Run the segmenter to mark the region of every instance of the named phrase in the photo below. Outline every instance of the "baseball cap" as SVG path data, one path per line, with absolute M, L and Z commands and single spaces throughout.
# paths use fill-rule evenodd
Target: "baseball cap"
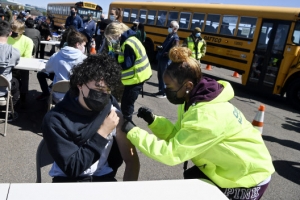
M 195 33 L 201 33 L 201 29 L 198 27 L 197 26 L 194 30 Z
M 135 24 L 139 24 L 139 20 L 137 19 L 136 19 L 132 22 Z

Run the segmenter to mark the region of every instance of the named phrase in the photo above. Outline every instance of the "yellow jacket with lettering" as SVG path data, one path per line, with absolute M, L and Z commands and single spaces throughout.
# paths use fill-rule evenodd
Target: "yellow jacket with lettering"
M 134 51 L 136 59 L 134 64 L 131 68 L 124 70 L 122 70 L 122 77 L 121 82 L 122 80 L 123 85 L 132 85 L 144 82 L 150 78 L 152 74 L 152 70 L 147 56 L 146 51 L 142 43 L 135 37 L 130 37 L 125 40 L 125 41 L 121 46 L 121 52 L 119 53 L 118 60 L 119 64 L 124 62 L 124 57 L 123 53 L 124 51 L 125 45 L 129 45 Z
M 271 157 L 259 131 L 252 126 L 252 125 L 237 108 L 227 101 L 234 97 L 234 92 L 230 84 L 224 81 L 219 81 L 224 87 L 223 91 L 214 99 L 208 102 L 200 102 L 190 106 L 188 110 L 184 113 L 184 104 L 178 107 L 178 121 L 174 124 L 164 117 L 156 116 L 154 122 L 148 126 L 154 134 L 149 134 L 145 131 L 137 127 L 135 127 L 127 133 L 127 137 L 139 150 L 152 159 L 171 166 L 179 164 L 185 161 L 190 160 L 208 177 L 221 188 L 230 188 L 243 187 L 247 188 L 255 186 L 269 177 L 274 171 Z

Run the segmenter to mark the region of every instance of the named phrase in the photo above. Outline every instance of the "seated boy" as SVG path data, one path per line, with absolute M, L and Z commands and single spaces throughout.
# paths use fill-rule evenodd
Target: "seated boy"
M 9 82 L 12 82 L 12 68 L 16 66 L 19 62 L 20 56 L 19 50 L 18 50 L 11 45 L 7 44 L 8 37 L 11 35 L 11 26 L 8 22 L 4 21 L 0 21 L 0 74 L 4 76 Z M 16 84 L 11 84 L 12 90 L 13 99 L 14 105 L 18 99 L 19 93 L 18 95 L 19 87 L 13 87 L 19 84 L 15 82 L 14 83 Z M 0 87 L 0 97 L 7 95 L 7 88 L 3 87 Z M 6 101 L 0 101 L 0 105 L 6 105 Z

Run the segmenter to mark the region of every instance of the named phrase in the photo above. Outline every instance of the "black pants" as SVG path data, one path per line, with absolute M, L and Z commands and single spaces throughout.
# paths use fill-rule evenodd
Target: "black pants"
M 125 119 L 132 120 L 132 115 L 134 111 L 134 104 L 143 86 L 144 82 L 142 83 L 141 83 L 133 85 L 128 85 L 124 86 L 124 90 L 123 95 L 121 101 L 121 110 Z
M 96 48 L 97 53 L 98 51 L 99 50 L 102 43 L 102 35 L 97 35 L 95 38 Z
M 55 74 L 53 73 L 46 73 L 41 71 L 37 73 L 37 78 L 39 82 L 42 92 L 42 93 L 46 95 L 49 94 L 48 83 L 47 84 L 47 79 L 51 79 L 49 80 L 53 81 Z
M 27 70 L 23 70 L 13 69 L 13 77 L 15 77 L 19 82 L 20 95 L 24 97 L 25 99 L 26 97 L 27 92 L 28 94 L 29 84 L 29 71 Z M 25 100 L 24 98 L 23 100 Z
M 111 173 L 101 176 L 94 176 L 78 177 L 74 178 L 64 177 L 53 177 L 52 182 L 54 183 L 71 182 L 113 182 L 117 181 L 114 177 L 115 172 L 111 172 Z
M 44 59 L 45 49 L 45 44 L 40 44 L 40 48 L 39 51 L 40 55 L 40 59 Z

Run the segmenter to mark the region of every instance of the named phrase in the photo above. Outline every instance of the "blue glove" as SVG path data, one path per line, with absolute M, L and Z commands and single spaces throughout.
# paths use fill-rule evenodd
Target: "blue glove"
M 108 54 L 109 55 L 114 58 L 115 58 L 115 53 L 113 51 L 109 51 Z

